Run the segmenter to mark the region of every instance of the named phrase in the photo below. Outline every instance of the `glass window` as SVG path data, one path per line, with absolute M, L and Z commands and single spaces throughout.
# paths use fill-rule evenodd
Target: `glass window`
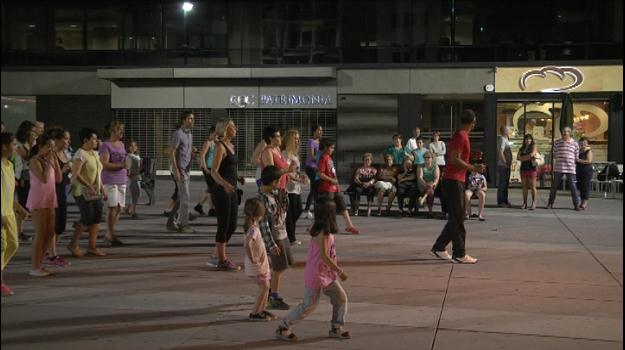
M 599 162 L 608 162 L 608 150 L 609 102 L 605 101 L 581 101 L 579 102 L 574 102 L 574 119 L 573 136 L 576 140 L 583 136 L 588 138 L 593 151 L 593 160 Z
M 84 19 L 84 13 L 82 9 L 57 9 L 55 12 L 55 36 L 56 48 L 62 50 L 84 50 L 84 45 L 83 27 Z
M 6 10 L 7 11 L 8 29 L 7 45 L 10 49 L 17 50 L 41 50 L 45 49 L 45 13 L 43 7 L 29 5 L 28 8 L 12 6 L 7 5 Z M 3 39 L 5 34 L 3 29 Z
M 89 9 L 87 12 L 87 49 L 92 50 L 115 50 L 119 49 L 120 24 L 120 15 L 118 9 Z
M 147 4 L 136 5 L 132 4 L 127 7 L 124 15 L 123 30 L 124 30 L 122 39 L 121 48 L 128 50 L 152 50 L 157 49 L 162 46 L 159 44 L 161 30 L 160 23 L 160 11 L 159 6 Z
M 180 5 L 181 4 L 173 4 L 163 5 L 165 20 L 164 47 L 168 49 L 177 49 L 181 48 L 186 44 L 186 40 L 184 36 L 185 16 L 189 16 L 190 17 L 195 15 L 196 10 L 195 6 L 191 12 L 185 15 Z
M 7 132 L 15 133 L 20 123 L 26 120 L 33 122 L 36 120 L 36 96 L 1 96 L 1 118 L 5 125 Z

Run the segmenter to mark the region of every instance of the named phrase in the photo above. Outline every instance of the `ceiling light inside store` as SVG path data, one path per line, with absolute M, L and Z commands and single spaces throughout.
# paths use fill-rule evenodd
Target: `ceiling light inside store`
M 29 24 L 28 27 L 31 28 L 36 28 L 36 25 L 34 24 Z
M 71 24 L 70 27 L 72 28 L 76 28 L 79 27 L 75 24 Z

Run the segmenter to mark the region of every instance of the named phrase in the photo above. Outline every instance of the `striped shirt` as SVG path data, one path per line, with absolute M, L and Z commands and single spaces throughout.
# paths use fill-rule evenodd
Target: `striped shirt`
M 554 172 L 574 174 L 576 173 L 576 158 L 579 152 L 579 146 L 577 142 L 572 139 L 568 141 L 562 139 L 554 141 L 553 149 L 554 167 Z

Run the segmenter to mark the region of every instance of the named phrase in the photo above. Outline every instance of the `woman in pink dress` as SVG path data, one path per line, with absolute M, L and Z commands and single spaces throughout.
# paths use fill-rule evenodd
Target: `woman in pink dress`
M 26 206 L 30 209 L 36 233 L 34 241 L 32 245 L 32 256 L 31 258 L 32 268 L 29 274 L 35 277 L 44 277 L 53 274 L 48 270 L 42 267 L 42 260 L 45 253 L 55 232 L 55 209 L 57 206 L 56 183 L 62 181 L 62 177 L 60 169 L 54 153 L 54 140 L 49 133 L 44 133 L 38 140 L 36 145 L 31 152 L 35 155 L 31 158 L 29 171 L 30 179 L 30 189 Z

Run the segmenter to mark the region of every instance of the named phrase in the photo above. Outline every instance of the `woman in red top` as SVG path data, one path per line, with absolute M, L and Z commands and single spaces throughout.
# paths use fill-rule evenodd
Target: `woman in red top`
M 337 209 L 337 213 L 341 213 L 343 216 L 347 225 L 346 230 L 348 233 L 358 234 L 359 230 L 352 224 L 344 199 L 339 190 L 339 185 L 335 167 L 331 156 L 335 149 L 335 143 L 328 139 L 323 139 L 321 143 L 321 147 L 323 154 L 320 160 L 319 159 L 318 171 L 320 179 L 318 190 L 319 198 L 323 197 L 327 197 L 334 201 Z
M 286 174 L 290 172 L 289 170 L 289 164 L 282 156 L 280 148 L 282 140 L 280 130 L 274 126 L 267 126 L 263 131 L 263 139 L 267 145 L 267 146 L 261 155 L 260 164 L 261 170 L 270 165 L 275 166 L 281 171 L 282 175 L 280 182 L 280 188 L 285 191 L 286 187 L 287 177 Z

